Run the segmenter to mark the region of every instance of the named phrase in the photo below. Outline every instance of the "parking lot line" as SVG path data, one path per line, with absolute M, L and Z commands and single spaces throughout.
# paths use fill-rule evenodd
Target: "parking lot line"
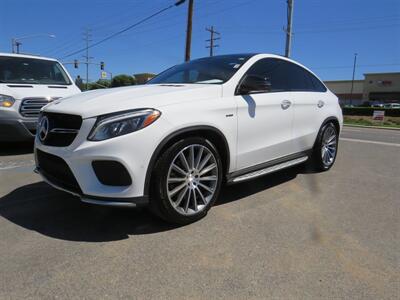
M 381 145 L 389 146 L 400 147 L 400 144 L 394 143 L 381 142 L 377 141 L 367 140 L 358 139 L 346 138 L 340 138 L 341 141 L 345 141 L 356 142 L 365 143 Z

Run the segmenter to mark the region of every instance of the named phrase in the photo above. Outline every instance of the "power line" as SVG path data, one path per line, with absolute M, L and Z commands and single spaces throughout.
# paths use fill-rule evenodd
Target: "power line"
M 219 47 L 219 45 L 215 44 L 216 39 L 217 40 L 220 40 L 220 33 L 216 31 L 215 31 L 213 26 L 210 27 L 212 28 L 206 28 L 206 31 L 210 32 L 210 39 L 207 39 L 206 42 L 209 42 L 209 45 L 205 47 L 210 49 L 209 56 L 212 57 L 213 55 L 214 48 Z M 213 37 L 216 35 L 218 35 L 218 37 Z
M 97 42 L 92 44 L 88 47 L 86 47 L 68 54 L 62 58 L 67 58 L 77 54 L 87 50 L 87 49 L 92 48 L 111 39 L 139 25 L 156 16 L 176 6 L 178 6 L 185 2 L 185 0 L 180 0 L 173 4 L 168 6 L 158 11 L 147 17 L 146 17 L 139 21 L 129 26 L 110 35 L 105 38 L 104 38 Z

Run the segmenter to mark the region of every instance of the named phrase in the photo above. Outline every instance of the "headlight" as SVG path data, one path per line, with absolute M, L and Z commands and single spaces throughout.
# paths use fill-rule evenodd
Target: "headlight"
M 15 102 L 15 99 L 11 96 L 5 95 L 1 95 L 0 93 L 0 107 L 7 107 L 7 108 L 12 106 Z
M 96 122 L 91 132 L 88 137 L 88 140 L 95 141 L 100 141 L 131 133 L 135 131 L 139 130 L 148 126 L 158 119 L 161 114 L 158 110 L 152 109 L 144 109 L 142 110 L 133 110 L 120 112 L 101 116 L 98 117 Z

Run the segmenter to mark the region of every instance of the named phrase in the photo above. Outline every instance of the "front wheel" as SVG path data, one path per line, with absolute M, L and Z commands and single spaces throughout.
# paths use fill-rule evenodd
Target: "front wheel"
M 183 139 L 170 146 L 158 160 L 154 169 L 152 184 L 152 191 L 150 203 L 150 207 L 152 211 L 165 220 L 173 223 L 186 224 L 196 221 L 205 216 L 215 201 L 218 196 L 222 179 L 222 164 L 219 154 L 213 144 L 209 141 L 203 138 L 197 137 Z
M 322 127 L 319 132 L 317 138 L 313 151 L 311 159 L 315 169 L 319 171 L 325 171 L 330 169 L 333 165 L 336 159 L 337 152 L 338 146 L 338 134 L 337 130 L 335 126 L 331 121 Z

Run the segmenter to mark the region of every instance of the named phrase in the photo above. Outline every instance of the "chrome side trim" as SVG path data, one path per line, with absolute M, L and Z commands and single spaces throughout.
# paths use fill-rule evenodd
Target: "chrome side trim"
M 248 173 L 237 177 L 233 179 L 233 182 L 238 182 L 254 178 L 274 172 L 286 168 L 299 164 L 306 161 L 308 158 L 308 156 L 305 156 L 298 158 L 281 163 L 259 170 Z

